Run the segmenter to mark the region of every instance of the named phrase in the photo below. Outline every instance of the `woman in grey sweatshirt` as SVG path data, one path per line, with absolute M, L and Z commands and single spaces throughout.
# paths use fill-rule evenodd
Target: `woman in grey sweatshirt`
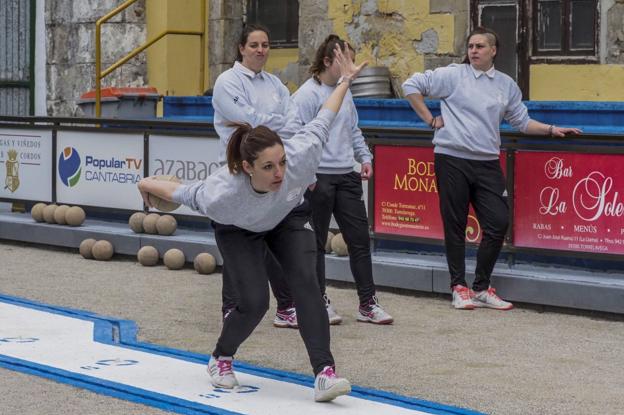
M 242 342 L 251 334 L 269 307 L 268 278 L 264 258 L 265 253 L 268 249 L 284 269 L 296 303 L 300 332 L 308 352 L 315 377 L 315 401 L 328 401 L 351 391 L 348 380 L 336 376 L 330 346 L 329 324 L 321 297 L 308 294 L 319 291 L 315 273 L 315 241 L 307 208 L 301 206 L 304 192 L 313 181 L 323 148 L 329 137 L 329 128 L 337 113 L 350 83 L 364 65 L 356 66 L 337 51 L 341 75 L 345 79 L 328 98 L 317 117 L 291 138 L 282 142 L 277 133 L 264 126 L 253 127 L 241 123 L 231 137 L 227 150 L 227 164 L 204 181 L 189 185 L 184 185 L 145 178 L 139 182 L 139 189 L 145 202 L 149 205 L 148 192 L 163 199 L 176 201 L 199 211 L 213 219 L 217 243 L 238 289 L 239 303 L 224 322 L 222 331 L 207 368 L 213 385 L 224 388 L 232 388 L 239 385 L 232 367 L 232 359 Z
M 263 70 L 269 55 L 270 47 L 268 30 L 263 26 L 251 24 L 244 27 L 238 46 L 238 57 L 233 67 L 220 74 L 215 83 L 212 101 L 214 109 L 214 127 L 220 139 L 219 161 L 222 165 L 226 163 L 226 149 L 231 136 L 235 129 L 231 123 L 247 123 L 254 127 L 263 125 L 278 133 L 280 137 L 287 138 L 294 133 L 288 129 L 289 120 L 294 119 L 290 103 L 290 93 L 279 78 Z M 269 254 L 266 258 L 271 289 L 277 302 L 277 311 L 273 323 L 276 327 L 297 328 L 296 310 L 293 305 L 292 295 L 283 272 Z M 238 300 L 237 290 L 229 274 L 229 264 L 223 264 L 222 307 L 224 318 L 236 307 Z
M 366 209 L 363 199 L 362 180 L 368 180 L 373 174 L 371 153 L 358 126 L 358 114 L 350 91 L 345 98 L 338 114 L 329 131 L 330 139 L 324 149 L 316 176 L 317 181 L 306 197 L 311 202 L 314 229 L 317 241 L 317 276 L 331 324 L 340 324 L 342 319 L 335 310 L 326 294 L 325 273 L 325 247 L 332 214 L 336 220 L 348 247 L 350 268 L 355 281 L 360 304 L 355 318 L 359 321 L 380 324 L 392 324 L 393 318 L 378 303 L 372 270 L 369 229 Z M 293 95 L 292 100 L 296 105 L 298 118 L 304 125 L 316 117 L 322 104 L 335 89 L 340 76 L 339 68 L 334 60 L 335 44 L 347 49 L 350 59 L 354 60 L 355 55 L 347 43 L 335 35 L 329 35 L 319 47 L 310 70 L 313 76 L 304 83 Z M 357 160 L 361 165 L 361 172 L 353 171 Z
M 438 186 L 440 209 L 444 227 L 445 245 L 453 295 L 452 305 L 458 309 L 473 309 L 477 306 L 509 311 L 513 305 L 497 296 L 490 284 L 491 274 L 503 244 L 509 218 L 506 183 L 499 161 L 500 147 L 500 123 L 504 118 L 515 128 L 526 134 L 562 137 L 569 133 L 578 134 L 581 130 L 548 125 L 530 119 L 519 88 L 512 78 L 494 68 L 494 61 L 499 45 L 497 35 L 489 29 L 477 28 L 467 38 L 467 55 L 463 64 L 454 64 L 423 73 L 416 73 L 403 84 L 404 93 L 417 114 L 434 130 L 435 173 Z M 469 290 L 465 278 L 465 232 L 470 203 L 473 205 L 484 233 L 478 249 L 474 283 Z M 441 116 L 433 117 L 424 102 L 423 96 L 439 97 L 441 101 Z

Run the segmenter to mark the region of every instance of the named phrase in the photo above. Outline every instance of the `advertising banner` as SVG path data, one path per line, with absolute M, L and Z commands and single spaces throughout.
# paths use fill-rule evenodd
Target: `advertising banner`
M 41 130 L 0 129 L 0 198 L 49 202 L 52 200 L 52 132 Z
M 191 183 L 205 179 L 219 168 L 218 158 L 220 145 L 218 138 L 197 137 L 191 136 L 185 137 L 153 134 L 149 138 L 149 175 L 175 175 L 185 183 Z M 201 214 L 182 205 L 171 213 L 177 214 L 201 216 Z
M 437 186 L 435 181 L 433 149 L 428 147 L 393 146 L 375 145 L 374 150 L 375 173 L 374 190 L 374 232 L 388 234 L 438 239 L 443 239 L 443 232 L 438 203 Z
M 377 233 L 435 239 L 444 239 L 443 226 L 439 210 L 438 188 L 435 179 L 433 147 L 395 146 L 375 145 L 374 150 L 375 170 L 374 193 L 374 219 L 373 230 Z M 478 242 L 481 237 L 481 228 L 474 212 L 471 207 L 469 214 L 466 231 L 466 241 L 471 242 Z M 505 169 L 505 153 L 501 153 L 501 163 L 504 173 Z
M 56 188 L 58 203 L 132 210 L 143 210 L 143 202 L 137 187 L 137 182 L 143 177 L 144 161 L 144 142 L 142 134 L 125 134 L 121 132 L 88 132 L 58 131 L 56 154 L 57 159 Z
M 575 153 L 518 151 L 516 155 L 515 170 L 515 196 L 514 245 L 520 247 L 543 248 L 561 250 L 615 254 L 624 254 L 624 155 L 584 154 Z

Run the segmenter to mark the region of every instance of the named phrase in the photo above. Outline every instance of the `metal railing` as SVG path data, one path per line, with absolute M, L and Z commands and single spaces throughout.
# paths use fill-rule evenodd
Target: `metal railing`
M 171 34 L 178 35 L 195 35 L 200 36 L 200 53 L 199 82 L 200 90 L 204 91 L 205 48 L 206 50 L 205 31 L 206 7 L 205 2 L 201 2 L 201 31 L 181 30 L 166 30 L 135 49 L 103 71 L 101 69 L 102 64 L 101 59 L 101 26 L 107 21 L 124 10 L 138 0 L 128 0 L 96 21 L 95 42 L 95 86 L 96 90 L 95 97 L 95 116 L 99 118 L 101 115 L 101 83 L 102 79 L 131 59 L 167 35 Z

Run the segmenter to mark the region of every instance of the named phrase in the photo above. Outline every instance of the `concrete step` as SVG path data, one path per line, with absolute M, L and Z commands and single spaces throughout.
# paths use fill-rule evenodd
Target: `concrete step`
M 601 272 L 593 270 L 526 264 L 509 265 L 501 262 L 495 267 L 491 281 L 500 296 L 510 301 L 614 313 L 624 313 L 624 274 Z M 115 253 L 134 256 L 142 246 L 151 245 L 157 248 L 161 254 L 171 248 L 181 249 L 189 262 L 200 252 L 209 252 L 215 257 L 218 265 L 222 265 L 222 258 L 216 246 L 213 232 L 179 228 L 173 236 L 137 234 L 130 230 L 127 223 L 88 219 L 79 227 L 73 227 L 35 222 L 29 214 L 0 211 L 0 239 L 73 248 L 78 248 L 82 240 L 89 238 L 109 240 L 115 248 Z M 450 293 L 450 280 L 444 255 L 435 254 L 411 254 L 385 251 L 372 253 L 373 272 L 377 286 L 437 293 Z M 353 282 L 350 270 L 349 258 L 328 254 L 326 258 L 326 273 L 329 280 Z M 466 270 L 473 270 L 475 266 L 474 260 L 467 260 Z M 471 283 L 475 275 L 469 274 L 466 279 Z

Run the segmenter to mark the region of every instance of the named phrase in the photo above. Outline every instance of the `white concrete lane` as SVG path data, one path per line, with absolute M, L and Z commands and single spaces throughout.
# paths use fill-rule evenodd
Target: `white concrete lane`
M 204 363 L 187 360 L 156 352 L 112 343 L 113 325 L 107 321 L 83 316 L 75 317 L 3 301 L 0 297 L 0 357 L 4 357 L 4 362 L 17 362 L 21 365 L 44 369 L 55 373 L 67 383 L 79 385 L 81 380 L 97 384 L 101 387 L 122 390 L 151 399 L 170 402 L 170 409 L 187 406 L 197 411 L 209 413 L 272 414 L 281 413 L 296 413 L 300 415 L 326 415 L 329 408 L 332 414 L 356 415 L 367 414 L 402 415 L 431 414 L 466 414 L 474 412 L 453 408 L 452 412 L 438 410 L 424 412 L 398 402 L 386 403 L 361 397 L 357 393 L 339 398 L 327 405 L 313 402 L 313 391 L 310 386 L 286 377 L 280 379 L 281 372 L 266 370 L 266 375 L 248 370 L 236 372 L 242 386 L 234 391 L 213 388 L 209 383 Z

